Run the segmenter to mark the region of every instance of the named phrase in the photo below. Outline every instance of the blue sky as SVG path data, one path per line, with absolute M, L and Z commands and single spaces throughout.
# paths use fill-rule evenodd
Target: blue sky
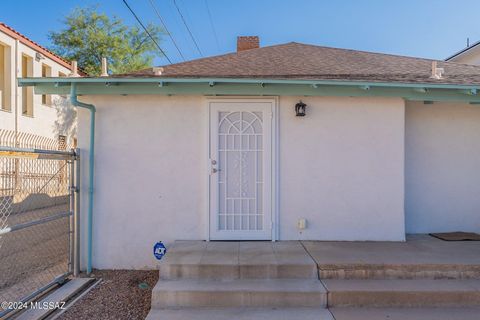
M 467 37 L 473 42 L 480 40 L 480 0 L 403 0 L 399 1 L 375 0 L 207 0 L 218 39 L 218 46 L 213 32 L 206 7 L 206 0 L 176 0 L 204 56 L 217 55 L 235 50 L 237 35 L 259 35 L 263 46 L 294 41 L 319 45 L 404 55 L 442 59 L 465 47 Z M 50 0 L 37 1 L 29 0 L 2 0 L 0 4 L 0 20 L 45 46 L 49 45 L 47 34 L 49 30 L 57 30 L 62 27 L 61 18 L 75 7 L 80 6 L 99 4 L 99 9 L 109 15 L 116 15 L 132 26 L 137 23 L 121 0 L 94 1 L 90 0 L 70 0 L 66 1 Z M 193 44 L 172 0 L 153 0 L 169 29 L 187 60 L 201 57 Z M 144 23 L 160 23 L 148 0 L 127 0 Z M 172 61 L 177 62 L 182 60 L 169 38 L 165 37 L 161 45 Z M 155 65 L 167 64 L 166 58 L 155 58 Z

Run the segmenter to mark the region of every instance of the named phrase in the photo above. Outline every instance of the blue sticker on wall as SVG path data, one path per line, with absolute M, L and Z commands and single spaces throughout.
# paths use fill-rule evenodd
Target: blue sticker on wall
M 166 254 L 167 250 L 164 244 L 160 241 L 155 244 L 153 248 L 153 253 L 156 259 L 160 260 Z

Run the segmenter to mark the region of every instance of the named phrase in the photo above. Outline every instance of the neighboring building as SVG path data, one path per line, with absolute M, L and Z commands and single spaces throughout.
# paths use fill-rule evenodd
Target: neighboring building
M 258 48 L 258 39 L 239 37 L 238 52 L 105 78 L 21 78 L 20 83 L 44 94 L 68 94 L 72 89 L 80 101 L 96 106 L 95 164 L 93 189 L 88 185 L 90 112 L 79 108 L 79 138 L 82 162 L 81 197 L 83 250 L 87 248 L 87 215 L 90 189 L 94 193 L 93 212 L 93 268 L 152 268 L 157 263 L 152 254 L 152 245 L 162 239 L 167 245 L 176 240 L 371 240 L 404 241 L 406 233 L 462 231 L 480 232 L 480 171 L 478 165 L 480 158 L 480 100 L 480 67 L 447 62 L 294 43 Z M 305 116 L 297 116 L 295 108 L 302 108 L 301 102 L 306 104 Z
M 459 51 L 444 60 L 447 61 L 467 64 L 480 65 L 480 41 L 477 42 L 471 45 L 469 45 L 465 48 Z
M 19 146 L 41 147 L 45 145 L 51 145 L 50 141 L 57 141 L 66 139 L 58 136 L 65 136 L 72 131 L 71 128 L 61 128 L 65 125 L 71 126 L 73 122 L 64 124 L 57 114 L 57 110 L 54 105 L 58 96 L 52 95 L 34 95 L 33 88 L 21 88 L 17 86 L 17 79 L 21 77 L 64 77 L 70 73 L 69 62 L 56 55 L 5 24 L 0 23 L 0 144 L 12 145 L 16 139 Z

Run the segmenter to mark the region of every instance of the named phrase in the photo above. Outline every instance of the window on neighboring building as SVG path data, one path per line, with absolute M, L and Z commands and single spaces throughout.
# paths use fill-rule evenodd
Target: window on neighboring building
M 7 110 L 11 110 L 11 74 L 10 47 L 0 43 L 0 109 Z
M 58 138 L 58 150 L 62 150 L 62 151 L 66 150 L 67 145 L 66 140 L 66 136 L 64 135 L 59 135 Z
M 66 73 L 60 72 L 58 74 L 59 77 L 65 77 L 68 75 L 64 74 Z M 59 96 L 65 99 L 67 96 L 67 95 L 62 94 Z
M 22 87 L 22 114 L 24 115 L 33 116 L 33 87 Z M 22 69 L 21 73 L 23 78 L 28 77 L 33 77 L 33 60 L 30 56 L 22 55 Z
M 51 67 L 47 66 L 49 65 L 42 64 L 42 77 L 50 77 L 52 76 Z M 52 104 L 52 99 L 51 95 L 45 94 L 43 95 L 42 96 L 42 104 L 47 106 L 51 106 Z

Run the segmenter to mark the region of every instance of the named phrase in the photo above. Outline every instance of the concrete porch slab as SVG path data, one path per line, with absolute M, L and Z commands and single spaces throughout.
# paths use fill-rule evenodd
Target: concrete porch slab
M 323 241 L 233 242 L 176 241 L 159 265 L 161 281 L 153 288 L 151 316 L 164 314 L 166 319 L 195 318 L 193 310 L 200 310 L 197 319 L 214 318 L 212 312 L 226 310 L 216 316 L 220 319 L 225 315 L 236 318 L 235 314 L 240 313 L 238 318 L 269 319 L 273 307 L 281 309 L 288 307 L 293 311 L 307 308 L 304 318 L 309 318 L 314 310 L 326 305 L 333 307 L 343 316 L 365 312 L 366 320 L 372 314 L 372 319 L 387 319 L 390 313 L 401 317 L 405 311 L 406 319 L 419 319 L 433 307 L 455 307 L 466 311 L 466 320 L 473 307 L 480 307 L 480 242 L 447 242 L 425 235 L 408 236 L 407 242 L 329 242 Z M 407 308 L 396 312 L 397 307 Z M 293 312 L 291 319 L 296 319 Z M 380 308 L 369 311 L 373 307 Z
M 374 242 L 306 241 L 302 242 L 309 253 L 317 263 L 319 268 L 320 279 L 414 279 L 418 278 L 441 279 L 470 279 L 480 278 L 480 242 L 469 241 L 453 242 L 448 242 L 426 235 L 409 235 L 406 242 Z

